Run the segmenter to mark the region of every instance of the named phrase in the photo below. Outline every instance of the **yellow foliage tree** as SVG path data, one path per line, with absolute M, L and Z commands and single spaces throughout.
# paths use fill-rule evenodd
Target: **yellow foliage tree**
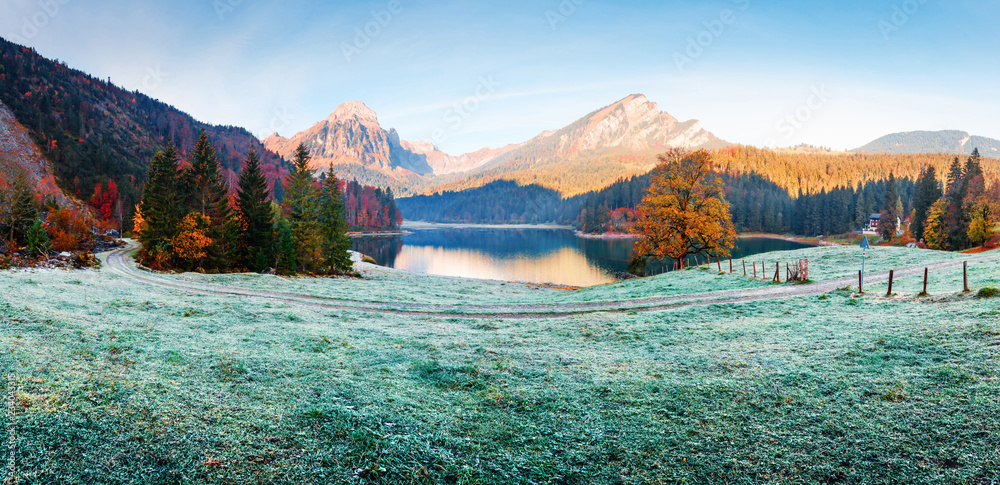
M 980 245 L 993 238 L 996 230 L 998 210 L 997 204 L 990 201 L 983 196 L 977 202 L 972 211 L 972 217 L 967 234 L 970 241 L 974 244 Z
M 924 240 L 927 246 L 932 249 L 942 249 L 948 246 L 948 229 L 946 221 L 947 202 L 943 199 L 934 203 L 929 210 L 924 230 Z
M 177 258 L 188 262 L 192 262 L 203 259 L 206 255 L 206 248 L 212 244 L 212 240 L 206 235 L 210 222 L 207 217 L 199 213 L 190 213 L 180 222 L 178 234 L 172 239 L 172 246 L 174 254 Z
M 658 157 L 659 163 L 652 173 L 649 187 L 638 209 L 638 218 L 632 231 L 642 237 L 635 243 L 635 254 L 638 259 L 656 259 L 675 258 L 684 267 L 687 256 L 699 254 L 727 257 L 735 243 L 736 233 L 732 222 L 728 203 L 724 198 L 724 187 L 721 179 L 715 176 L 711 154 L 703 150 L 688 154 L 678 150 L 673 150 Z
M 132 232 L 134 238 L 138 238 L 138 235 L 142 232 L 146 225 L 145 219 L 142 213 L 140 208 L 140 204 L 136 204 L 135 208 L 135 212 L 133 218 L 133 228 Z

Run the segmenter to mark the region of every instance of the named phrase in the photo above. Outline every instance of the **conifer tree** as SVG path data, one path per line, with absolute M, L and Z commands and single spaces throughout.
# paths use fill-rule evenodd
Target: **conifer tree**
M 897 218 L 901 215 L 897 212 L 898 190 L 894 175 L 890 173 L 887 183 L 887 187 L 879 224 L 879 232 L 885 240 L 891 241 L 897 232 Z
M 316 184 L 308 164 L 311 157 L 304 145 L 300 144 L 296 149 L 291 171 L 284 184 L 284 200 L 282 206 L 282 213 L 288 220 L 295 245 L 299 270 L 315 270 L 322 261 L 320 220 L 318 207 L 320 191 Z
M 288 275 L 296 273 L 298 266 L 296 250 L 296 246 L 291 225 L 287 219 L 283 218 L 278 222 L 277 234 L 276 253 L 276 269 L 278 273 Z
M 914 207 L 914 218 L 911 224 L 911 232 L 914 238 L 918 240 L 924 239 L 924 229 L 926 225 L 929 209 L 935 202 L 941 198 L 942 192 L 936 175 L 936 171 L 933 165 L 929 165 L 922 173 L 917 183 Z
M 153 156 L 149 171 L 149 176 L 139 208 L 144 221 L 142 230 L 138 235 L 145 255 L 159 261 L 163 261 L 169 257 L 170 249 L 170 242 L 176 234 L 176 229 L 182 215 L 182 210 L 178 193 L 179 178 L 178 173 L 178 159 L 173 143 L 168 143 L 167 147 Z
M 38 207 L 30 184 L 26 175 L 19 171 L 15 177 L 9 195 L 9 201 L 3 201 L 4 208 L 2 224 L 8 228 L 9 240 L 18 243 L 26 243 L 28 230 L 38 218 Z
M 204 265 L 210 268 L 222 269 L 229 265 L 231 253 L 231 238 L 227 237 L 227 233 L 231 228 L 230 220 L 232 216 L 227 188 L 220 171 L 220 166 L 216 152 L 203 129 L 192 151 L 192 163 L 184 172 L 185 185 L 188 191 L 186 203 L 188 212 L 200 214 L 208 219 L 208 227 L 205 235 L 212 240 L 212 244 L 205 249 Z
M 324 181 L 320 198 L 320 223 L 322 239 L 322 252 L 324 265 L 329 268 L 329 272 L 346 272 L 352 269 L 353 264 L 348 253 L 351 243 L 346 233 L 348 228 L 345 219 L 344 203 L 338 180 L 335 176 L 329 176 Z
M 244 267 L 258 272 L 267 269 L 273 261 L 274 223 L 274 215 L 268 197 L 268 186 L 260 165 L 260 160 L 255 150 L 251 150 L 248 154 L 238 180 L 238 193 L 237 204 L 240 219 L 239 246 L 239 261 Z

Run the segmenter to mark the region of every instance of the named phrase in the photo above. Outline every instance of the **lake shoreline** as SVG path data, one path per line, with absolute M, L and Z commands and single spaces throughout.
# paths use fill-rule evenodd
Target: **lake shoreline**
M 400 228 L 425 229 L 440 229 L 444 228 L 453 229 L 550 229 L 572 229 L 574 227 L 555 224 L 487 224 L 465 223 L 438 223 L 418 221 L 405 221 L 401 224 Z

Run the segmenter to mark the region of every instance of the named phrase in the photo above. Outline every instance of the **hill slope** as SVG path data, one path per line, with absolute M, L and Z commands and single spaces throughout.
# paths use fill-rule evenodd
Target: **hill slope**
M 200 131 L 205 130 L 216 148 L 226 177 L 233 187 L 244 157 L 252 149 L 259 151 L 268 181 L 272 184 L 287 172 L 287 162 L 268 150 L 244 128 L 211 125 L 199 122 L 180 110 L 138 92 L 131 92 L 41 56 L 35 51 L 0 38 L 0 102 L 6 104 L 50 162 L 57 182 L 66 192 L 79 194 L 82 199 L 88 199 L 95 184 L 114 178 L 126 208 L 131 208 L 138 202 L 149 162 L 156 149 L 173 141 L 182 157 L 192 148 Z
M 51 165 L 31 138 L 27 130 L 15 119 L 14 115 L 7 106 L 0 102 L 0 188 L 4 187 L 11 183 L 19 172 L 24 173 L 35 190 L 42 198 L 54 198 L 61 206 L 80 206 L 79 201 L 65 194 L 60 187 L 56 184 Z
M 954 130 L 944 131 L 918 131 L 898 133 L 887 135 L 851 151 L 861 153 L 878 153 L 901 154 L 932 153 L 970 154 L 977 147 L 982 155 L 988 157 L 995 157 L 1000 156 L 1000 140 L 979 136 L 973 136 L 966 132 Z

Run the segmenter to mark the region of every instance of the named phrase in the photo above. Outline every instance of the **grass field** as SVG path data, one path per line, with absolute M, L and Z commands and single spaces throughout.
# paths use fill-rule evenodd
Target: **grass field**
M 0 273 L 0 395 L 12 397 L 0 413 L 0 440 L 15 443 L 11 470 L 4 450 L 0 477 L 32 483 L 1000 483 L 1000 300 L 961 294 L 961 271 L 931 274 L 931 297 L 916 298 L 921 281 L 915 277 L 895 282 L 896 298 L 884 298 L 885 285 L 873 285 L 863 298 L 846 289 L 821 295 L 702 306 L 634 315 L 594 314 L 557 319 L 466 319 L 449 316 L 374 315 L 353 311 L 326 311 L 247 298 L 213 297 L 143 285 L 106 269 L 101 271 Z M 720 274 L 713 266 L 570 292 L 514 284 L 391 274 L 365 280 L 283 279 L 253 275 L 178 275 L 176 279 L 367 301 L 484 304 L 578 303 L 769 286 L 766 282 Z M 754 257 L 770 263 L 808 257 L 814 281 L 857 274 L 857 248 L 828 247 Z M 968 256 L 898 248 L 877 248 L 869 262 L 873 271 Z M 974 287 L 1000 287 L 1000 262 L 970 266 L 970 280 Z

